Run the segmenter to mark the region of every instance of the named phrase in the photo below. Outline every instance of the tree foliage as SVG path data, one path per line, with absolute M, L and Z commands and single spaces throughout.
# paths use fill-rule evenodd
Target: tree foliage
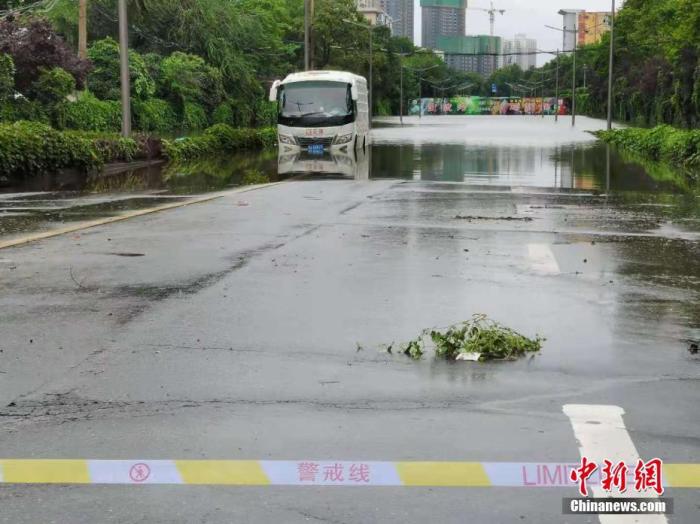
M 88 55 L 94 67 L 88 78 L 90 90 L 99 98 L 107 100 L 118 100 L 120 96 L 120 55 L 118 43 L 111 38 L 105 38 L 94 43 L 88 50 Z M 129 50 L 129 65 L 131 89 L 131 93 L 134 98 L 142 100 L 152 97 L 155 93 L 156 89 L 155 83 L 151 77 L 144 61 L 140 54 L 134 50 Z
M 56 32 L 47 20 L 37 18 L 30 20 L 28 24 L 23 24 L 10 17 L 0 19 L 0 52 L 12 57 L 16 71 L 15 80 L 17 90 L 23 93 L 27 91 L 38 78 L 43 68 L 59 67 L 68 72 L 75 78 L 78 84 L 82 85 L 87 74 L 90 69 L 90 62 L 79 59 L 76 53 Z

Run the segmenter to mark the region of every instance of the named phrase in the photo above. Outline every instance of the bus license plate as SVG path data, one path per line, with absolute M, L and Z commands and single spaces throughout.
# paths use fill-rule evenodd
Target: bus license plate
M 318 155 L 323 155 L 324 153 L 324 145 L 322 144 L 312 144 L 308 146 L 307 150 L 309 154 Z

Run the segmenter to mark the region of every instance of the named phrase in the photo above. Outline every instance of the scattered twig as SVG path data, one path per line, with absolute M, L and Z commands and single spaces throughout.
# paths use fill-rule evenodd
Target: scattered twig
M 72 281 L 81 289 L 85 289 L 85 288 L 82 283 L 77 280 L 74 275 L 73 271 L 73 267 L 71 266 L 69 271 Z

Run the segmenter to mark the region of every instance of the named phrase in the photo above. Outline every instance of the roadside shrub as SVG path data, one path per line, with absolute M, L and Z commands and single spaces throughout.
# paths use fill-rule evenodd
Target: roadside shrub
M 256 105 L 255 114 L 256 127 L 268 127 L 277 125 L 277 104 L 274 102 L 270 102 L 266 100 L 263 100 Z
M 61 102 L 65 101 L 68 96 L 76 90 L 76 82 L 71 74 L 59 67 L 55 67 L 51 69 L 41 68 L 38 79 L 32 84 L 31 93 L 33 98 L 47 106 L 52 107 Z
M 50 119 L 44 107 L 38 102 L 28 99 L 19 94 L 17 97 L 0 103 L 0 121 L 5 122 L 15 122 L 23 120 L 32 121 L 48 124 L 50 123 Z
M 95 42 L 88 51 L 88 55 L 93 64 L 94 68 L 88 77 L 88 83 L 91 91 L 99 98 L 105 100 L 120 100 L 120 60 L 118 43 L 112 37 Z M 154 96 L 156 89 L 155 83 L 149 74 L 146 64 L 140 54 L 130 49 L 129 54 L 129 66 L 131 85 L 131 96 L 136 99 L 144 100 Z
M 178 117 L 176 111 L 168 101 L 160 99 L 153 98 L 143 101 L 139 101 L 134 104 L 134 112 L 137 128 L 142 131 L 146 131 L 162 133 L 173 132 L 178 126 Z
M 89 131 L 114 132 L 119 131 L 121 127 L 121 107 L 119 102 L 108 100 L 99 100 L 91 92 L 81 92 L 75 102 L 64 102 L 58 110 L 57 125 L 60 129 L 71 129 Z
M 223 152 L 230 152 L 238 150 L 271 148 L 275 146 L 277 140 L 276 129 L 272 128 L 256 129 L 237 129 L 225 124 L 218 124 L 206 130 L 201 136 L 181 138 L 171 141 L 163 141 L 164 155 L 170 159 L 180 161 L 201 158 L 205 156 Z
M 608 131 L 602 131 L 595 133 L 598 137 L 607 142 L 652 160 L 662 160 L 673 164 L 687 166 L 700 166 L 700 130 L 687 130 L 677 129 L 670 126 L 662 125 L 651 129 L 635 128 L 625 128 Z
M 225 101 L 218 106 L 214 111 L 212 115 L 212 122 L 215 124 L 221 124 L 234 125 L 234 112 L 229 102 Z
M 0 173 L 10 176 L 28 177 L 65 168 L 70 168 L 88 172 L 101 169 L 105 163 L 116 162 L 128 162 L 135 159 L 161 157 L 161 141 L 145 135 L 136 135 L 132 138 L 123 138 L 118 134 L 81 131 L 58 131 L 45 124 L 23 121 L 10 124 L 0 124 Z
M 135 139 L 131 138 L 125 138 L 116 133 L 108 133 L 77 131 L 65 131 L 65 136 L 75 139 L 81 139 L 89 141 L 94 151 L 98 156 L 101 163 L 120 162 L 127 162 L 131 161 L 137 157 L 139 153 L 139 147 Z
M 22 121 L 11 124 L 0 124 L 0 172 L 10 176 L 29 176 L 55 170 L 66 167 L 73 167 L 84 170 L 96 169 L 102 165 L 102 158 L 93 146 L 90 140 L 79 136 L 74 136 L 57 131 L 49 126 L 39 123 Z
M 201 105 L 194 103 L 188 102 L 184 104 L 183 109 L 182 128 L 185 130 L 201 130 L 206 128 L 208 124 L 208 118 L 205 110 Z
M 11 56 L 0 53 L 0 101 L 6 100 L 13 96 L 15 91 L 15 67 Z

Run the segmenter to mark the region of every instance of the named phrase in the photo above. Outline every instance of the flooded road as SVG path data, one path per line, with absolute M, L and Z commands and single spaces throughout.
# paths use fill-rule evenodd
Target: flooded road
M 184 200 L 191 196 L 226 190 L 250 183 L 282 180 L 293 174 L 311 174 L 352 178 L 359 180 L 399 179 L 509 187 L 535 187 L 566 190 L 589 191 L 596 195 L 605 194 L 624 206 L 646 206 L 650 212 L 654 207 L 660 216 L 673 216 L 681 228 L 698 232 L 698 186 L 682 173 L 667 166 L 643 162 L 610 149 L 586 132 L 600 128 L 602 122 L 580 117 L 578 128 L 572 130 L 566 117 L 555 125 L 551 117 L 469 117 L 406 117 L 402 127 L 396 118 L 377 119 L 371 150 L 356 157 L 349 155 L 315 157 L 306 155 L 266 153 L 241 154 L 176 165 L 155 164 L 130 170 L 87 177 L 76 173 L 52 174 L 27 181 L 6 181 L 0 185 L 0 238 L 14 238 L 30 232 L 49 230 L 63 225 Z
M 682 175 L 631 161 L 598 145 L 590 135 L 553 122 L 470 117 L 466 120 L 412 122 L 402 128 L 380 120 L 371 150 L 355 157 L 274 157 L 270 167 L 253 167 L 269 177 L 307 176 L 244 194 L 229 194 L 215 200 L 0 251 L 0 438 L 5 456 L 118 460 L 156 468 L 151 459 L 344 461 L 414 461 L 516 464 L 516 475 L 457 488 L 419 477 L 414 487 L 284 488 L 220 478 L 206 487 L 154 485 L 136 492 L 125 474 L 124 486 L 7 486 L 0 498 L 8 522 L 73 521 L 99 522 L 104 514 L 116 521 L 185 522 L 402 522 L 561 522 L 562 498 L 577 493 L 570 485 L 517 476 L 523 464 L 575 464 L 583 450 L 564 406 L 605 406 L 597 411 L 624 413 L 624 426 L 640 458 L 662 457 L 667 464 L 697 464 L 700 451 L 697 387 L 700 382 L 700 358 L 691 349 L 700 336 L 700 234 L 698 190 Z M 387 345 L 411 340 L 424 329 L 451 325 L 480 312 L 526 335 L 546 337 L 542 353 L 516 362 L 470 363 L 445 361 L 428 355 L 418 362 L 385 350 Z M 105 199 L 188 198 L 208 188 L 184 183 L 192 192 L 165 187 L 72 194 L 71 198 Z M 698 491 L 668 484 L 676 507 L 668 522 L 694 522 Z M 581 125 L 593 128 L 603 123 L 581 118 Z M 28 509 L 27 494 L 41 495 Z

